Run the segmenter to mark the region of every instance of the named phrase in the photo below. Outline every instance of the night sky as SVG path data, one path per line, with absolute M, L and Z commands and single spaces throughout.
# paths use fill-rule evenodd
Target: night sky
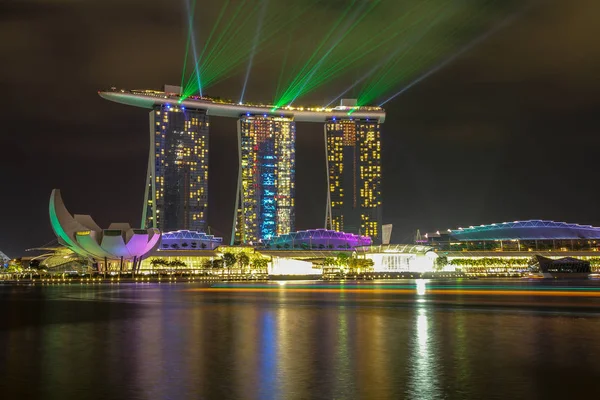
M 386 105 L 387 119 L 382 131 L 384 223 L 394 223 L 393 242 L 411 242 L 414 232 L 513 220 L 544 219 L 599 225 L 597 172 L 600 144 L 600 23 L 600 2 L 596 0 L 539 0 L 502 29 L 424 81 Z M 55 239 L 48 218 L 48 200 L 52 188 L 60 188 L 69 211 L 93 215 L 100 225 L 124 221 L 139 225 L 148 153 L 148 111 L 101 100 L 96 91 L 111 87 L 160 89 L 164 83 L 179 84 L 186 37 L 185 19 L 181 2 L 128 0 L 11 0 L 0 3 L 0 81 L 2 104 L 0 139 L 0 250 L 13 257 L 24 255 L 24 249 L 43 245 Z M 209 222 L 215 233 L 228 236 L 231 230 L 237 167 L 235 120 L 211 119 L 209 203 Z M 297 229 L 323 227 L 325 206 L 325 169 L 322 125 L 297 123 Z M 247 97 L 271 101 L 273 88 L 265 89 L 273 79 L 268 61 L 253 68 Z M 241 69 L 237 75 L 212 87 L 209 94 L 237 98 L 245 72 Z M 216 1 L 198 0 L 198 7 L 207 14 L 216 13 Z M 335 95 L 348 81 L 322 89 Z

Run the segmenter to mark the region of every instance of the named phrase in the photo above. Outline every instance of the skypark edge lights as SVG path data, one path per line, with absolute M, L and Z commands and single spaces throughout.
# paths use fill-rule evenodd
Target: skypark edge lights
M 97 92 L 101 97 L 114 102 L 137 107 L 151 109 L 156 105 L 168 105 L 206 110 L 207 115 L 220 117 L 237 118 L 248 113 L 253 114 L 293 117 L 297 122 L 325 122 L 333 118 L 347 118 L 350 112 L 355 119 L 373 119 L 381 123 L 385 122 L 386 113 L 383 108 L 376 106 L 362 106 L 350 107 L 346 106 L 330 107 L 301 107 L 285 106 L 279 107 L 267 104 L 241 104 L 203 96 L 193 96 L 183 99 L 181 95 L 153 90 L 128 90 L 111 88 L 113 89 Z

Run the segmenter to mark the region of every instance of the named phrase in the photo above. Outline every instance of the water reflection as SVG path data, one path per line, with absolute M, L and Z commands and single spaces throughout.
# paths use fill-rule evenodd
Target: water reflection
M 425 308 L 419 308 L 416 315 L 414 331 L 414 343 L 411 356 L 411 362 L 408 369 L 410 378 L 408 385 L 408 394 L 411 399 L 436 399 L 442 397 L 437 380 L 439 377 L 436 369 L 437 365 L 433 356 L 435 349 L 431 348 L 435 342 L 431 337 L 434 333 L 429 321 L 428 310 Z
M 267 312 L 262 315 L 261 320 L 261 326 L 262 332 L 260 332 L 259 340 L 261 351 L 259 354 L 260 360 L 259 368 L 260 378 L 260 388 L 259 397 L 267 399 L 277 398 L 278 386 L 278 367 L 277 363 L 278 357 L 278 342 L 277 331 L 278 325 L 273 312 Z
M 430 282 L 416 281 L 417 291 L 407 294 L 340 292 L 288 292 L 289 283 L 278 292 L 187 292 L 180 286 L 122 286 L 109 292 L 102 288 L 38 288 L 30 292 L 0 293 L 10 306 L 4 316 L 11 324 L 0 325 L 0 388 L 4 398 L 119 398 L 142 399 L 169 398 L 301 399 L 364 398 L 371 399 L 514 398 L 512 389 L 530 398 L 572 398 L 592 388 L 600 371 L 596 361 L 600 355 L 600 324 L 597 315 L 570 313 L 551 314 L 543 310 L 515 308 L 514 299 L 493 298 L 494 307 L 482 308 L 491 298 L 444 296 L 443 303 L 426 289 Z M 547 376 L 559 376 L 578 385 L 565 386 Z
M 416 290 L 418 295 L 420 296 L 425 295 L 426 291 L 426 283 L 427 281 L 423 279 L 417 279 L 416 282 Z
M 345 306 L 340 306 L 338 311 L 337 324 L 337 342 L 335 346 L 335 353 L 332 354 L 334 361 L 334 367 L 337 372 L 338 376 L 333 385 L 333 395 L 337 398 L 346 398 L 355 391 L 352 363 L 354 348 L 351 347 L 349 333 L 349 324 L 347 311 Z M 355 346 L 361 344 L 354 342 Z M 361 340 L 363 345 L 366 341 Z

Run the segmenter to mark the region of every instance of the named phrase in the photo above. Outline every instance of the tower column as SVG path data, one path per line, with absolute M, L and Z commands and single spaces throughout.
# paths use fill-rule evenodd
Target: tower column
M 235 228 L 235 241 L 246 243 L 254 242 L 294 231 L 295 219 L 295 124 L 292 118 L 283 116 L 257 115 L 246 114 L 241 117 L 238 123 L 239 158 L 240 166 L 238 185 Z
M 375 243 L 381 240 L 381 159 L 380 125 L 377 120 L 347 118 L 339 119 L 333 118 L 326 123 L 325 132 L 328 178 L 328 212 L 330 229 L 370 236 Z
M 242 188 L 242 134 L 241 119 L 237 119 L 237 134 L 238 156 L 238 177 L 236 191 L 236 197 L 232 227 L 230 245 L 234 245 L 236 241 L 241 243 L 244 242 L 244 226 L 245 226 L 242 209 L 240 210 L 241 205 L 244 204 L 244 194 Z
M 327 129 L 327 124 L 324 125 L 324 136 L 325 152 L 326 174 L 327 191 L 326 202 L 325 221 L 324 228 L 332 230 L 332 219 L 331 196 L 331 191 L 330 184 L 331 186 L 330 176 L 329 155 L 329 151 Z
M 142 218 L 140 226 L 143 228 L 157 228 L 156 215 L 156 200 L 155 195 L 156 191 L 155 174 L 155 142 L 156 128 L 155 123 L 154 110 L 149 112 L 150 140 L 147 176 L 144 195 L 144 201 L 142 214 Z
M 207 226 L 208 200 L 209 120 L 205 110 L 188 108 L 174 104 L 162 104 L 154 106 L 150 114 L 150 146 L 147 177 L 142 218 L 143 227 L 152 227 L 167 231 L 185 229 L 204 232 Z

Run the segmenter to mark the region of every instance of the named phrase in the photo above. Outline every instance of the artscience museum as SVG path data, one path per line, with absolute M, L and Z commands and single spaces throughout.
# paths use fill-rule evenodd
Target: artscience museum
M 107 229 L 100 228 L 90 215 L 70 214 L 65 206 L 59 189 L 53 189 L 50 199 L 49 211 L 52 228 L 60 243 L 79 255 L 86 257 L 98 266 L 99 271 L 113 270 L 128 271 L 139 269 L 143 258 L 158 246 L 162 233 L 156 228 L 144 229 L 134 229 L 127 223 L 111 223 Z

